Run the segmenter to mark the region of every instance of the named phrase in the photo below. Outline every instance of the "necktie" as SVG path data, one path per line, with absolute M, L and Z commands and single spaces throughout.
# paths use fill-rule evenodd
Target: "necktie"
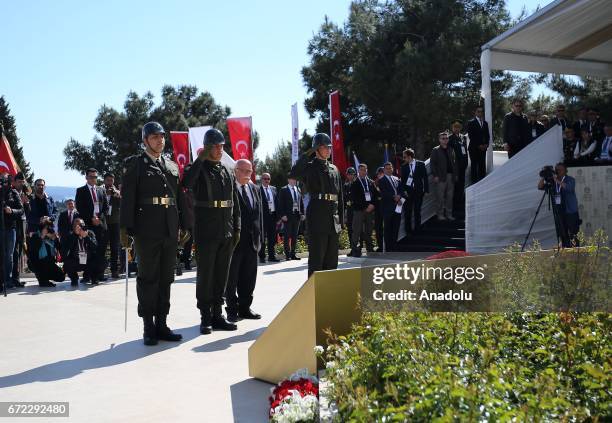
M 96 194 L 94 187 L 91 187 L 91 191 L 93 202 L 96 203 L 98 202 Z
M 244 198 L 245 201 L 249 207 L 250 208 L 252 208 L 252 205 L 249 197 L 246 191 L 246 185 L 242 185 L 242 194 Z
M 157 159 L 156 162 L 156 164 L 160 170 L 165 171 L 165 167 L 162 164 L 160 159 Z
M 293 200 L 296 204 L 297 202 L 297 196 L 295 191 L 295 187 L 291 187 L 290 189 L 292 194 Z
M 273 201 L 271 199 L 269 187 L 267 187 L 265 191 L 266 191 L 266 194 L 268 202 L 269 202 Z
M 363 186 L 364 190 L 365 193 L 369 192 L 369 188 L 366 180 L 362 178 L 360 178 L 360 180 Z
M 72 226 L 72 211 L 69 211 L 68 213 L 70 226 Z

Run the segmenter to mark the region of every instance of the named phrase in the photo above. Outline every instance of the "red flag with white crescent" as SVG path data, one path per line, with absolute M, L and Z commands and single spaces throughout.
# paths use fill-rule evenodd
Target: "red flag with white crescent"
M 16 162 L 14 157 L 9 143 L 6 137 L 2 133 L 2 138 L 0 144 L 0 173 L 7 173 L 14 176 L 20 171 L 20 169 Z
M 344 148 L 344 142 L 341 121 L 341 114 L 339 100 L 339 91 L 334 91 L 329 95 L 330 111 L 330 121 L 332 145 L 332 161 L 338 169 L 341 175 L 344 175 L 348 166 L 348 162 Z
M 171 131 L 170 136 L 173 148 L 173 155 L 174 159 L 178 166 L 179 170 L 180 179 L 182 180 L 184 169 L 189 162 L 189 145 L 188 132 L 183 132 Z
M 234 160 L 246 159 L 253 162 L 252 131 L 252 117 L 239 117 L 235 118 L 227 118 L 227 126 L 232 147 L 232 152 Z

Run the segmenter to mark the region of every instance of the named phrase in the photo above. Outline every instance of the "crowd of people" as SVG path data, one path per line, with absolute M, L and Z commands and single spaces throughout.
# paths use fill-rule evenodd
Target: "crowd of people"
M 32 193 L 22 173 L 17 173 L 12 182 L 12 186 L 4 188 L 4 277 L 2 281 L 7 289 L 24 287 L 25 283 L 19 278 L 23 260 L 27 262 L 27 267 L 35 276 L 40 287 L 54 287 L 56 282 L 62 282 L 69 278 L 72 286 L 77 286 L 79 282 L 78 273 L 82 272 L 81 283 L 96 285 L 108 279 L 105 272 L 110 265 L 110 278 L 119 279 L 119 271 L 126 267 L 123 260 L 120 268 L 119 219 L 121 196 L 119 188 L 115 186 L 115 176 L 109 172 L 103 176 L 103 186 L 98 186 L 98 173 L 96 169 L 88 169 L 86 173 L 86 184 L 76 190 L 75 197 L 65 200 L 66 209 L 59 212 L 53 198 L 46 193 L 45 179 L 35 179 Z

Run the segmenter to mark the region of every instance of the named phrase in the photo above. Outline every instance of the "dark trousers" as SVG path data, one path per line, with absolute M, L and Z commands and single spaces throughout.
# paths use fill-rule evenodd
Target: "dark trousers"
M 383 216 L 384 222 L 384 233 L 385 251 L 388 252 L 396 251 L 397 245 L 397 240 L 399 228 L 401 220 L 401 214 L 393 212 L 387 214 Z
M 264 211 L 264 241 L 259 252 L 259 257 L 264 259 L 267 251 L 268 257 L 275 257 L 275 247 L 277 235 L 276 226 L 276 217 L 275 213 L 268 213 L 266 215 Z
M 193 239 L 193 235 L 190 234 L 188 238 L 183 247 L 183 248 L 180 259 L 181 262 L 186 263 L 190 262 L 192 257 Z
M 486 175 L 486 151 L 477 151 L 473 152 L 470 152 L 471 168 L 471 183 L 473 184 L 483 179 Z
M 248 311 L 253 301 L 253 293 L 255 288 L 257 276 L 257 253 L 252 247 L 252 242 L 248 234 L 249 239 L 241 241 L 233 253 L 230 266 L 228 281 L 225 290 L 225 297 L 227 309 L 235 312 L 242 311 Z
M 233 241 L 231 237 L 219 240 L 200 240 L 196 239 L 196 250 L 197 272 L 196 292 L 197 306 L 201 313 L 210 313 L 212 306 L 214 310 L 220 310 L 224 300 L 223 298 L 228 278 L 229 271 L 233 250 Z
M 572 247 L 579 247 L 579 241 L 577 235 L 579 231 L 580 221 L 578 213 L 569 213 L 561 212 L 560 214 L 561 226 L 561 238 L 563 247 L 567 248 Z
M 405 218 L 405 229 L 407 234 L 410 233 L 420 230 L 421 224 L 421 212 L 423 197 L 424 193 L 411 192 L 408 197 L 404 205 L 404 209 L 406 213 Z M 414 212 L 414 230 L 413 232 L 412 225 L 412 216 Z
M 37 261 L 35 267 L 35 275 L 39 283 L 40 282 L 49 282 L 47 281 L 63 282 L 65 279 L 65 274 L 63 270 L 59 267 L 53 258 L 49 258 Z
M 375 224 L 376 240 L 378 248 L 382 250 L 383 244 L 384 227 L 383 223 L 384 221 L 383 216 L 380 210 L 379 211 L 379 206 L 376 206 L 375 213 Z
M 345 212 L 345 219 L 349 242 L 353 238 L 352 236 L 353 230 L 352 226 L 353 218 L 353 210 L 352 206 L 350 207 L 346 207 Z
M 23 231 L 18 228 L 16 234 L 16 240 L 14 249 L 13 253 L 13 257 L 11 277 L 9 281 L 15 282 L 19 282 L 21 260 L 24 249 L 24 238 Z
M 309 258 L 308 261 L 308 276 L 310 277 L 315 271 L 336 269 L 338 265 L 339 234 L 335 232 L 324 233 L 316 232 L 310 232 L 308 239 Z M 311 221 L 308 226 L 310 228 L 316 227 L 315 223 Z
M 100 270 L 96 267 L 96 263 L 92 260 L 89 259 L 85 265 L 80 264 L 78 258 L 69 257 L 69 258 L 64 259 L 64 270 L 66 274 L 71 280 L 71 281 L 78 280 L 78 271 L 88 272 L 90 274 L 95 274 Z
M 466 163 L 458 163 L 458 178 L 454 186 L 453 205 L 453 209 L 455 213 L 459 210 L 463 210 L 465 203 L 465 177 L 466 173 L 467 165 Z
M 364 210 L 353 210 L 353 218 L 349 225 L 352 226 L 352 237 L 350 240 L 352 249 L 358 249 L 361 240 L 365 240 L 366 247 L 368 251 L 373 250 L 372 235 L 372 231 L 374 224 L 374 213 L 368 213 Z
M 286 257 L 293 257 L 296 253 L 296 246 L 298 237 L 300 222 L 300 217 L 299 213 L 297 214 L 291 214 L 287 216 L 288 221 L 284 223 L 284 235 L 283 239 L 284 245 L 284 252 Z
M 107 230 L 103 229 L 101 225 L 95 226 L 92 225 L 90 229 L 94 232 L 95 237 L 98 244 L 96 252 L 96 256 L 101 263 L 100 270 L 101 271 L 94 275 L 90 275 L 89 271 L 86 271 L 83 276 L 86 279 L 90 278 L 101 279 L 104 275 L 104 269 L 106 269 L 107 264 L 106 255 L 106 251 L 108 244 L 108 237 Z
M 170 306 L 170 285 L 174 279 L 177 245 L 177 237 L 154 238 L 135 236 L 134 242 L 138 265 L 137 279 L 138 315 L 141 317 L 159 315 L 168 315 Z
M 107 238 L 108 242 L 108 246 L 110 249 L 110 269 L 113 274 L 117 273 L 119 268 L 120 239 L 120 227 L 119 223 L 110 223 L 108 225 Z

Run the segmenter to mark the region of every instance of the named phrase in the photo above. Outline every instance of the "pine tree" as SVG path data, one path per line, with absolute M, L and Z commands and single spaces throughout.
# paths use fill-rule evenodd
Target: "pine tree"
M 17 135 L 15 119 L 11 114 L 9 106 L 4 97 L 5 96 L 0 96 L 0 122 L 3 128 L 3 132 L 8 141 L 17 164 L 25 176 L 30 185 L 34 176 L 31 170 L 29 162 L 25 160 L 23 150 L 20 144 L 20 141 Z

